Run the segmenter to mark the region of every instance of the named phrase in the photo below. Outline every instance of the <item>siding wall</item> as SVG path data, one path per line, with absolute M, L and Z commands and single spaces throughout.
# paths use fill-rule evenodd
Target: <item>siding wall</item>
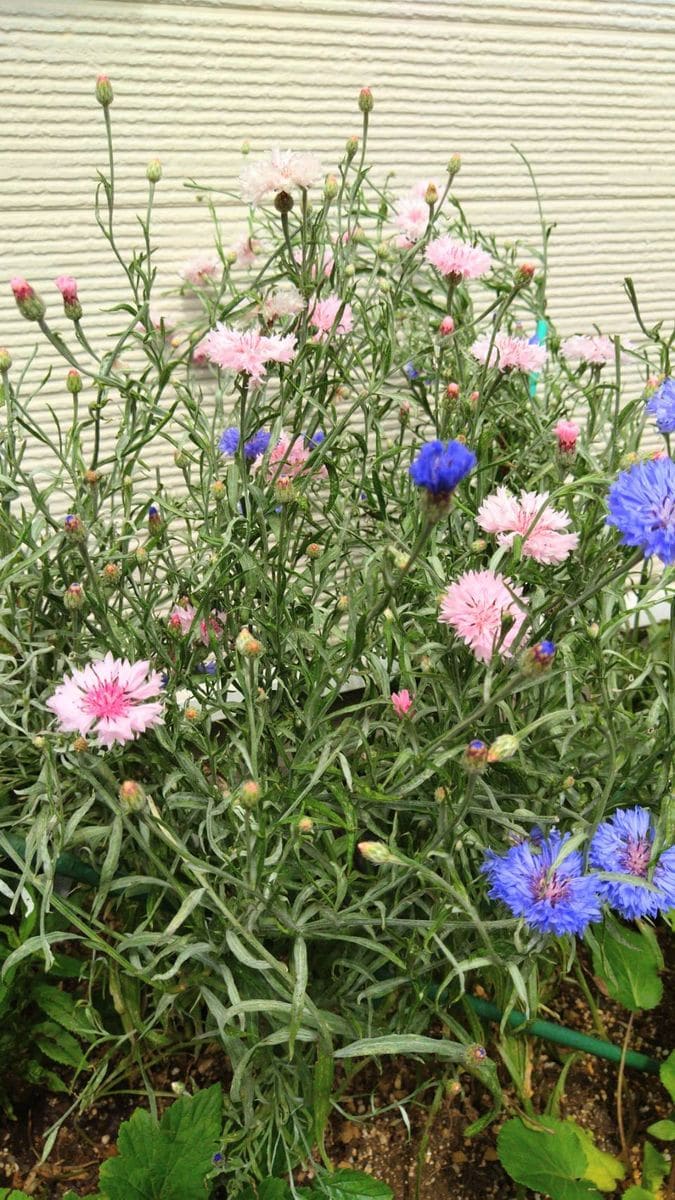
M 371 150 L 381 175 L 393 168 L 402 189 L 422 174 L 442 171 L 451 152 L 460 152 L 464 162 L 457 189 L 472 219 L 506 238 L 537 237 L 537 213 L 531 186 L 511 143 L 528 155 L 540 186 L 546 215 L 557 222 L 551 249 L 551 303 L 562 330 L 583 332 L 596 322 L 609 332 L 636 332 L 620 281 L 633 274 L 648 318 L 671 317 L 675 295 L 675 199 L 671 150 L 675 137 L 675 3 L 596 0 L 503 0 L 195 0 L 0 0 L 0 341 L 20 363 L 36 344 L 35 329 L 19 316 L 5 280 L 22 273 L 44 294 L 54 326 L 67 332 L 53 278 L 62 271 L 78 276 L 89 336 L 103 344 L 111 320 L 97 309 L 126 298 L 122 277 L 95 226 L 91 206 L 96 170 L 107 161 L 102 115 L 92 95 L 96 73 L 107 72 L 116 90 L 112 112 L 117 153 L 120 241 L 131 246 L 138 238 L 136 219 L 146 196 L 145 165 L 155 155 L 163 162 L 164 178 L 158 189 L 155 228 L 161 286 L 174 286 L 181 263 L 211 243 L 209 216 L 182 183 L 187 178 L 231 187 L 241 166 L 240 144 L 246 137 L 255 153 L 276 145 L 314 149 L 330 169 L 350 133 L 359 131 L 356 91 L 367 82 L 376 94 Z M 244 230 L 245 208 L 224 199 L 220 209 L 227 241 Z M 62 363 L 40 401 L 66 408 Z M 42 346 L 40 365 L 51 360 Z

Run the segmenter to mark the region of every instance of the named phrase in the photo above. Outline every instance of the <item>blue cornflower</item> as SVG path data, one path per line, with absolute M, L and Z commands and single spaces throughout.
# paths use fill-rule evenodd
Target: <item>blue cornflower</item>
M 317 429 L 313 434 L 306 434 L 305 436 L 309 446 L 313 449 L 317 448 L 325 440 L 326 434 L 321 429 Z
M 647 809 L 637 806 L 631 809 L 617 810 L 609 820 L 600 824 L 591 842 L 589 860 L 594 869 L 636 877 L 636 884 L 600 879 L 597 885 L 602 897 L 625 918 L 634 919 L 646 916 L 654 917 L 660 912 L 675 907 L 675 847 L 668 848 L 660 856 L 654 869 L 651 881 L 656 892 L 640 883 L 647 882 L 654 837 L 654 831 L 651 815 Z
M 606 523 L 616 526 L 622 534 L 622 544 L 641 547 L 646 557 L 656 554 L 665 564 L 672 564 L 675 560 L 675 464 L 669 457 L 638 463 L 620 474 L 610 489 L 608 496 L 609 515 Z
M 198 663 L 196 667 L 196 672 L 204 675 L 215 676 L 217 673 L 217 663 L 213 660 Z
M 477 462 L 476 455 L 461 442 L 452 440 L 445 445 L 439 440 L 434 440 L 423 445 L 410 467 L 410 473 L 416 485 L 424 488 L 434 496 L 449 496 Z
M 583 874 L 583 862 L 580 852 L 571 851 L 558 864 L 557 859 L 569 837 L 554 830 L 546 837 L 538 838 L 536 842 L 526 841 L 514 846 L 503 856 L 489 850 L 481 870 L 488 876 L 491 886 L 489 896 L 504 902 L 515 916 L 522 917 L 530 928 L 560 936 L 567 934 L 582 934 L 589 924 L 602 920 L 597 880 L 590 874 Z
M 655 417 L 658 430 L 663 434 L 670 434 L 675 432 L 675 378 L 667 377 L 660 386 L 652 395 L 646 403 L 646 412 Z
M 244 444 L 244 452 L 245 458 L 251 460 L 265 453 L 268 447 L 272 435 L 264 430 L 260 430 Z M 224 431 L 219 442 L 219 449 L 222 454 L 234 455 L 238 448 L 240 440 L 240 430 L 236 427 L 229 427 Z
M 403 366 L 404 373 L 409 381 L 413 381 L 419 378 L 420 372 L 416 368 L 412 360 L 410 360 Z

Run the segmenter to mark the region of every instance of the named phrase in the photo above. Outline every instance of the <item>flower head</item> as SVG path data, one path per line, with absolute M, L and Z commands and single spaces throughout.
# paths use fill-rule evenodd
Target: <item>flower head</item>
M 194 286 L 202 286 L 209 280 L 221 272 L 221 265 L 219 260 L 212 255 L 202 254 L 194 258 L 184 265 L 181 274 L 184 281 Z
M 289 363 L 295 356 L 296 339 L 292 334 L 284 337 L 274 336 L 265 336 L 254 330 L 243 332 L 229 328 L 220 322 L 198 343 L 213 363 L 225 369 L 248 374 L 252 381 L 259 382 L 265 377 L 267 362 Z
M 395 714 L 400 718 L 405 718 L 410 710 L 413 702 L 408 689 L 402 689 L 399 693 L 391 692 L 391 701 Z
M 608 496 L 609 515 L 606 523 L 616 526 L 622 534 L 622 544 L 641 548 L 646 558 L 655 553 L 666 565 L 675 562 L 675 464 L 669 457 L 637 463 L 619 475 L 610 489 Z
M 305 439 L 301 437 L 291 439 L 290 435 L 283 431 L 278 441 L 270 453 L 268 460 L 268 480 L 285 479 L 291 481 L 299 476 L 312 473 L 312 467 L 309 461 L 314 447 L 305 445 Z M 324 464 L 313 471 L 317 478 L 325 478 L 328 472 Z M 253 470 L 257 471 L 262 463 L 262 453 L 254 462 Z
M 637 806 L 631 809 L 617 810 L 608 821 L 600 824 L 591 842 L 589 857 L 590 864 L 597 870 L 634 877 L 635 883 L 621 881 L 598 880 L 598 888 L 602 897 L 625 918 L 630 920 L 647 916 L 654 917 L 660 912 L 675 907 L 675 847 L 666 848 L 656 863 L 651 880 L 652 888 L 647 886 L 654 839 L 654 830 L 650 811 Z
M 661 434 L 670 434 L 675 432 L 675 378 L 667 377 L 649 399 L 646 405 L 646 412 L 655 418 L 657 427 Z
M 417 487 L 422 487 L 435 496 L 441 495 L 446 496 L 451 495 L 463 478 L 472 470 L 476 463 L 476 455 L 461 442 L 452 440 L 445 444 L 439 440 L 434 440 L 424 444 L 408 470 Z
M 336 295 L 332 295 L 323 300 L 316 300 L 308 312 L 309 323 L 317 330 L 315 340 L 324 340 L 335 328 L 335 334 L 342 335 L 352 332 L 353 327 L 353 314 L 351 305 Z
M 513 336 L 504 332 L 498 332 L 492 341 L 491 335 L 486 334 L 475 341 L 471 348 L 473 354 L 480 363 L 487 363 L 489 354 L 489 365 L 503 372 L 510 371 L 519 371 L 529 373 L 540 371 L 546 362 L 547 352 L 545 345 L 532 344 L 527 338 Z
M 163 704 L 158 701 L 150 701 L 163 689 L 160 673 L 150 670 L 148 661 L 132 663 L 114 658 L 109 651 L 104 658 L 68 675 L 45 704 L 57 715 L 60 729 L 65 732 L 77 732 L 84 737 L 93 730 L 102 744 L 110 748 L 115 742 L 122 744 L 163 721 Z
M 277 319 L 297 315 L 303 308 L 305 303 L 299 291 L 291 284 L 274 291 L 267 296 L 262 305 L 262 312 L 266 322 L 271 323 Z
M 581 935 L 589 924 L 601 920 L 601 911 L 597 883 L 591 874 L 583 874 L 583 861 L 579 852 L 571 851 L 558 863 L 557 858 L 569 837 L 554 830 L 548 836 L 520 843 L 501 856 L 489 851 L 482 867 L 491 884 L 489 896 L 505 903 L 514 915 L 523 918 L 529 927 L 544 933 Z
M 559 564 L 578 546 L 578 535 L 574 533 L 562 533 L 570 525 L 570 517 L 547 504 L 548 493 L 521 492 L 518 499 L 504 487 L 500 487 L 484 501 L 477 514 L 477 523 L 485 532 L 497 534 L 498 544 L 511 547 L 517 534 L 522 538 L 522 554 L 544 564 Z
M 244 457 L 252 461 L 266 452 L 272 435 L 267 430 L 259 430 L 248 440 L 244 444 Z M 222 454 L 232 455 L 236 453 L 240 440 L 240 430 L 236 427 L 228 427 L 221 436 L 218 447 Z
M 460 280 L 468 280 L 482 276 L 490 270 L 492 261 L 491 256 L 485 251 L 446 234 L 430 242 L 426 248 L 425 259 L 444 276 Z
M 467 572 L 448 587 L 442 598 L 439 617 L 440 622 L 450 625 L 458 636 L 469 646 L 479 661 L 489 662 L 496 650 L 505 657 L 510 656 L 510 648 L 517 636 L 527 613 L 522 598 L 522 589 L 500 574 L 487 570 Z
M 394 217 L 394 223 L 400 231 L 396 242 L 399 248 L 404 249 L 409 248 L 422 237 L 426 230 L 430 216 L 430 207 L 425 197 L 430 186 L 435 186 L 438 192 L 438 186 L 427 180 L 420 180 L 408 194 L 401 197 L 396 201 L 396 213 Z
M 599 366 L 615 362 L 615 348 L 612 339 L 605 335 L 577 335 L 565 339 L 561 345 L 561 353 L 569 362 L 584 363 Z
M 577 440 L 581 431 L 577 423 L 566 419 L 560 419 L 555 426 L 553 431 L 556 437 L 559 452 L 563 455 L 572 455 L 575 453 Z
M 321 164 L 313 154 L 295 152 L 288 150 L 273 149 L 270 153 L 246 165 L 240 175 L 241 194 L 244 200 L 254 205 L 260 205 L 267 197 L 274 197 L 280 193 L 291 193 L 299 189 L 306 189 L 313 185 L 322 173 Z

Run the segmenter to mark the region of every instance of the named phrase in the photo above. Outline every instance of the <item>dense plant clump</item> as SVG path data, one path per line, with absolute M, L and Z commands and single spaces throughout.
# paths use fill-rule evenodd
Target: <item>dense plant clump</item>
M 220 1042 L 230 1062 L 217 1160 L 232 1189 L 321 1157 L 337 1063 L 397 1052 L 437 1054 L 444 1073 L 476 1075 L 500 1104 L 500 1083 L 467 998 L 478 981 L 499 1004 L 535 1012 L 586 941 L 605 963 L 626 922 L 642 919 L 633 936 L 653 938 L 647 922 L 675 907 L 671 758 L 675 741 L 675 626 L 656 619 L 671 594 L 675 541 L 675 470 L 670 454 L 675 384 L 669 374 L 672 336 L 645 327 L 629 280 L 640 342 L 584 331 L 562 342 L 547 306 L 547 250 L 507 246 L 473 228 L 458 196 L 459 159 L 401 196 L 366 162 L 373 94 L 361 92 L 362 136 L 350 138 L 332 174 L 309 153 L 247 154 L 238 195 L 245 232 L 231 250 L 224 239 L 215 191 L 193 184 L 213 213 L 217 249 L 187 264 L 167 308 L 168 283 L 153 248 L 152 212 L 162 167 L 152 160 L 138 250 L 128 259 L 117 244 L 109 80 L 98 81 L 111 158 L 97 185 L 96 218 L 128 287 L 128 301 L 108 311 L 105 348 L 94 346 L 76 279 L 59 275 L 63 316 L 22 277 L 10 281 L 18 307 L 66 363 L 70 420 L 49 413 L 9 351 L 0 351 L 3 406 L 0 626 L 3 735 L 0 887 L 7 906 L 34 914 L 4 953 L 5 978 L 30 959 L 66 982 L 56 994 L 76 999 L 64 1027 L 80 1049 L 75 1090 L 83 1106 L 115 1083 L 126 1069 L 179 1046 Z M 648 416 L 666 440 L 658 453 L 640 449 Z M 37 444 L 44 450 L 39 477 L 27 464 Z M 76 970 L 59 976 L 65 949 Z

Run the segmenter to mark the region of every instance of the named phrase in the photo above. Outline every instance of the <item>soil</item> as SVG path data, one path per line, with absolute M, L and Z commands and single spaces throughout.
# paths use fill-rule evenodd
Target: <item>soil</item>
M 459 1089 L 450 1072 L 444 1082 L 437 1064 L 419 1065 L 408 1060 L 388 1060 L 379 1074 L 373 1064 L 360 1072 L 336 1109 L 327 1135 L 327 1150 L 335 1165 L 368 1172 L 390 1184 L 396 1200 L 513 1200 L 517 1189 L 499 1165 L 495 1147 L 498 1123 L 473 1139 L 465 1139 L 464 1129 L 488 1110 L 490 1098 L 464 1074 Z M 0 1118 L 0 1185 L 16 1187 L 45 1200 L 60 1198 L 69 1188 L 79 1195 L 96 1192 L 99 1164 L 113 1153 L 118 1128 L 145 1096 L 140 1079 L 128 1079 L 130 1093 L 102 1099 L 83 1114 L 65 1120 L 47 1163 L 39 1165 L 45 1133 L 72 1101 L 46 1093 L 33 1094 L 14 1119 Z M 594 1134 L 600 1148 L 621 1155 L 617 1121 L 617 1065 L 586 1055 L 578 1055 L 569 1073 L 559 1115 L 570 1116 Z M 623 1118 L 631 1159 L 624 1186 L 640 1182 L 640 1166 L 646 1126 L 670 1114 L 669 1098 L 654 1076 L 628 1069 L 623 1090 Z M 229 1078 L 228 1065 L 218 1047 L 203 1048 L 199 1057 L 181 1053 L 149 1073 L 159 1111 L 172 1102 L 181 1084 L 192 1090 Z M 662 1060 L 675 1044 L 675 1011 L 672 1003 L 675 969 L 673 964 L 664 979 L 664 1001 L 653 1011 L 638 1015 L 631 1032 L 630 1046 Z M 532 1039 L 531 1091 L 535 1109 L 543 1112 L 566 1056 L 563 1048 Z M 591 1015 L 577 984 L 565 982 L 558 995 L 555 1010 L 547 1015 L 570 1027 L 593 1033 Z M 628 1014 L 606 999 L 600 1007 L 609 1040 L 621 1045 L 626 1032 Z M 512 1088 L 504 1086 L 510 1115 L 521 1110 Z M 502 1082 L 507 1085 L 509 1076 L 502 1070 Z M 298 1182 L 308 1177 L 299 1171 Z

